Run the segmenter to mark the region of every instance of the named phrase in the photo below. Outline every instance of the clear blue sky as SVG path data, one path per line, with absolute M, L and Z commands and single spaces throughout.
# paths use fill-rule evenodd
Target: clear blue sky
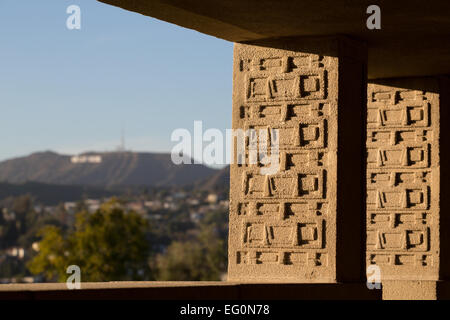
M 223 131 L 231 126 L 232 43 L 92 0 L 67 1 L 63 0 L 0 0 L 0 160 L 26 155 L 37 151 L 50 150 L 67 154 L 77 153 L 90 150 L 103 151 L 114 149 L 120 143 L 121 127 L 125 128 L 127 148 L 137 151 L 147 151 L 168 152 L 177 143 L 169 141 L 172 131 L 177 128 L 186 128 L 193 131 L 193 120 L 203 120 L 204 128 L 217 128 Z M 67 30 L 66 25 L 67 16 L 66 9 L 71 3 L 81 7 L 81 30 Z

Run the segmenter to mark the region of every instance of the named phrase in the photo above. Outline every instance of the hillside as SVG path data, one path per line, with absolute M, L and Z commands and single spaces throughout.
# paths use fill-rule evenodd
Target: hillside
M 230 166 L 226 166 L 225 168 L 218 170 L 212 175 L 201 181 L 196 184 L 200 190 L 206 190 L 224 192 L 228 193 L 229 189 L 230 181 Z
M 94 186 L 103 187 L 126 186 L 178 186 L 194 184 L 213 175 L 218 171 L 199 164 L 191 165 L 184 164 L 178 165 L 173 164 L 170 154 L 154 153 L 120 152 L 90 153 L 83 154 L 87 156 L 92 155 L 101 156 L 101 163 L 73 163 L 69 155 L 62 155 L 52 152 L 39 152 L 24 157 L 16 158 L 0 162 L 0 182 L 15 183 L 36 182 L 49 184 Z
M 23 195 L 29 195 L 37 201 L 46 205 L 56 205 L 61 202 L 76 201 L 85 198 L 91 198 L 96 199 L 116 195 L 116 193 L 114 192 L 96 187 L 76 186 L 58 185 L 46 184 L 34 182 L 30 182 L 18 184 L 2 183 L 0 181 L 0 199 L 4 199 L 10 197 L 15 197 Z

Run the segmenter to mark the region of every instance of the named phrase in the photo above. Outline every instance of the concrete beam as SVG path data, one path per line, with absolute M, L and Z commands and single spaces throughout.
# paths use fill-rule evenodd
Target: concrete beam
M 368 79 L 450 74 L 450 19 L 448 13 L 450 9 L 450 2 L 445 0 L 429 0 L 425 6 L 422 0 L 377 1 L 381 11 L 381 30 L 370 30 L 366 28 L 367 8 L 374 1 L 345 1 L 337 2 L 332 0 L 318 1 L 309 0 L 291 1 L 256 0 L 212 0 L 208 1 L 196 0 L 99 0 L 106 3 L 172 23 L 233 42 L 251 42 L 269 38 L 332 35 L 342 34 L 366 42 L 368 46 Z

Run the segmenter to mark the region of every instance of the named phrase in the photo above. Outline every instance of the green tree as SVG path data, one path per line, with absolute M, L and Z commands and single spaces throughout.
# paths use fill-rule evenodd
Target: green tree
M 29 261 L 27 266 L 30 272 L 34 274 L 43 274 L 47 279 L 52 280 L 58 279 L 62 281 L 67 277 L 66 273 L 66 269 L 68 265 L 68 258 L 67 254 L 70 248 L 69 240 L 64 239 L 60 228 L 55 226 L 46 226 L 39 231 L 38 235 L 43 237 L 39 244 L 39 252 L 33 259 Z
M 225 240 L 218 237 L 214 229 L 213 225 L 203 225 L 197 237 L 194 241 L 185 242 L 175 241 L 170 244 L 165 254 L 158 256 L 156 262 L 158 273 L 157 279 L 163 281 L 198 281 L 221 280 L 221 276 L 226 270 L 227 253 Z
M 44 274 L 46 278 L 63 281 L 67 278 L 66 269 L 69 265 L 78 265 L 81 270 L 81 281 L 145 280 L 149 279 L 151 275 L 148 263 L 149 249 L 146 233 L 148 229 L 147 221 L 135 212 L 124 212 L 116 198 L 102 205 L 100 209 L 93 213 L 82 211 L 76 214 L 75 229 L 64 236 L 58 227 L 46 227 L 41 232 L 42 238 L 39 252 L 28 264 L 29 270 L 34 274 Z

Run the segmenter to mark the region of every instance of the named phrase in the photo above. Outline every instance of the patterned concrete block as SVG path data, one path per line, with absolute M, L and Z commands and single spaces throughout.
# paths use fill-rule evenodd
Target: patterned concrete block
M 279 150 L 278 171 L 272 174 L 262 174 L 261 169 L 265 165 L 258 161 L 249 161 L 249 139 L 245 140 L 245 154 L 240 158 L 242 163 L 231 165 L 229 256 L 229 280 L 250 281 L 327 282 L 362 279 L 363 255 L 362 213 L 364 209 L 364 153 L 364 109 L 366 93 L 366 52 L 362 44 L 342 38 L 318 38 L 314 39 L 290 39 L 261 42 L 257 44 L 235 44 L 234 59 L 233 100 L 233 129 L 250 129 L 267 131 L 266 139 L 272 138 L 270 129 L 278 129 L 277 137 L 264 145 L 277 141 Z

